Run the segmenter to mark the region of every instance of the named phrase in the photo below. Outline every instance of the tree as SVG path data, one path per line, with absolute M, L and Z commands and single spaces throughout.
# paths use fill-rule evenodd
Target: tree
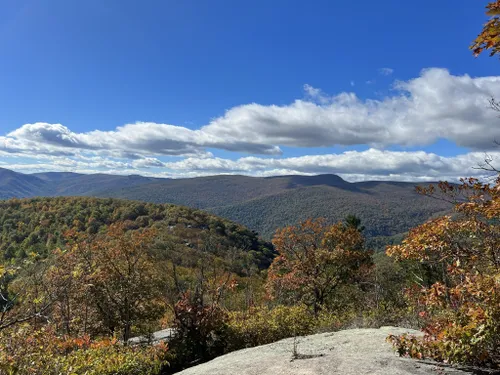
M 53 295 L 44 282 L 44 278 L 47 268 L 47 263 L 39 258 L 34 254 L 30 254 L 29 258 L 23 261 L 21 266 L 4 266 L 0 265 L 0 331 L 23 322 L 31 322 L 35 327 L 41 321 L 46 319 L 45 314 L 53 304 L 54 300 Z
M 119 329 L 125 342 L 131 337 L 132 327 L 138 325 L 156 321 L 165 311 L 162 274 L 150 253 L 156 231 L 150 229 L 139 231 L 127 232 L 122 224 L 115 224 L 110 227 L 106 235 L 79 241 L 65 256 L 70 257 L 77 256 L 78 264 L 75 271 L 84 275 L 84 282 L 85 290 L 80 290 L 95 310 L 100 320 L 110 333 L 115 333 Z
M 361 233 L 365 228 L 365 227 L 361 225 L 361 219 L 355 215 L 350 214 L 345 217 L 344 221 L 347 226 L 350 227 L 354 228 L 360 231 Z
M 235 290 L 237 283 L 230 272 L 225 271 L 218 262 L 210 262 L 208 257 L 204 257 L 203 262 L 200 266 L 194 288 L 181 293 L 178 300 L 172 307 L 174 315 L 172 325 L 174 334 L 169 343 L 175 354 L 176 360 L 183 364 L 209 360 L 224 353 L 227 343 L 227 312 L 222 305 L 224 295 Z M 175 280 L 175 284 L 179 284 L 179 280 Z
M 411 337 L 393 338 L 403 353 L 419 357 L 427 356 L 446 361 L 500 367 L 500 264 L 500 176 L 494 185 L 484 184 L 475 179 L 462 180 L 462 185 L 440 184 L 440 192 L 456 201 L 455 209 L 458 215 L 434 219 L 412 230 L 401 245 L 389 247 L 387 253 L 399 260 L 416 260 L 440 270 L 435 281 L 429 286 L 419 284 L 415 301 L 421 306 L 426 306 L 420 312 L 421 316 L 427 318 L 424 340 Z M 424 194 L 435 194 L 435 187 L 421 190 Z
M 340 285 L 355 282 L 364 269 L 371 267 L 371 251 L 367 251 L 364 247 L 364 238 L 357 228 L 340 222 L 334 225 L 326 226 L 324 218 L 315 220 L 307 220 L 296 226 L 290 226 L 277 231 L 273 241 L 279 255 L 274 260 L 269 270 L 267 285 L 267 289 L 271 297 L 290 303 L 301 302 L 311 307 L 317 315 L 324 305 Z
M 92 284 L 90 280 L 91 272 L 87 267 L 85 260 L 82 256 L 83 252 L 82 247 L 88 246 L 91 237 L 83 234 L 78 235 L 72 231 L 70 236 L 74 236 L 75 243 L 69 245 L 67 250 L 57 249 L 51 254 L 51 265 L 44 278 L 44 283 L 53 295 L 54 303 L 50 310 L 50 318 L 55 327 L 57 332 L 69 335 L 103 334 L 103 325 L 93 302 L 93 296 L 90 289 Z
M 490 57 L 500 52 L 500 0 L 496 0 L 488 3 L 486 7 L 487 11 L 486 14 L 491 17 L 489 21 L 483 25 L 483 29 L 476 39 L 474 41 L 470 48 L 471 48 L 475 56 L 477 56 L 485 50 L 490 50 Z

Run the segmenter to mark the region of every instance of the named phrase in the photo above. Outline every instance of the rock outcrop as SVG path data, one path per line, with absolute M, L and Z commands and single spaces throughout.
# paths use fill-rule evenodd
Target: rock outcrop
M 406 332 L 418 334 L 417 331 L 394 327 L 383 327 L 379 329 L 355 329 L 315 335 L 293 339 L 287 339 L 267 345 L 237 351 L 217 358 L 209 362 L 182 371 L 178 375 L 335 375 L 360 375 L 365 374 L 378 375 L 469 374 L 473 371 L 461 370 L 429 361 L 418 361 L 398 356 L 386 339 L 389 334 L 401 334 Z M 294 347 L 296 348 L 294 357 Z

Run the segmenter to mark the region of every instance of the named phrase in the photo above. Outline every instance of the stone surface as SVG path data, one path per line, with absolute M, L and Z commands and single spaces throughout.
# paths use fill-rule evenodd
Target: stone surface
M 286 339 L 275 343 L 234 352 L 217 358 L 209 362 L 181 371 L 178 375 L 331 375 L 335 374 L 348 375 L 360 375 L 364 374 L 381 375 L 411 375 L 432 374 L 436 375 L 453 374 L 472 374 L 472 372 L 430 362 L 418 361 L 399 357 L 394 351 L 390 343 L 386 343 L 386 337 L 390 334 L 401 334 L 406 332 L 418 334 L 417 331 L 394 327 L 383 327 L 379 329 L 354 329 L 297 338 L 297 352 L 300 358 L 292 360 L 292 356 L 294 345 L 294 338 Z
M 168 329 L 163 330 L 159 331 L 153 333 L 151 337 L 144 336 L 136 337 L 129 339 L 129 344 L 136 345 L 134 344 L 151 343 L 156 343 L 160 341 L 168 341 L 173 334 L 173 330 L 168 328 Z

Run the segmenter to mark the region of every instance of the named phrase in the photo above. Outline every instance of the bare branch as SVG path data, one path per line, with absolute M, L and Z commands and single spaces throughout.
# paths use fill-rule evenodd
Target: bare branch
M 476 167 L 472 167 L 473 169 L 480 170 L 488 171 L 489 172 L 500 173 L 500 170 L 495 167 L 492 163 L 493 159 L 490 155 L 486 154 L 485 155 L 484 164 L 480 164 Z M 499 142 L 495 140 L 495 144 L 499 145 Z
M 44 317 L 42 314 L 54 303 L 54 301 L 50 301 L 37 312 L 35 313 L 28 314 L 25 316 L 21 318 L 15 318 L 9 321 L 4 322 L 0 323 L 0 331 L 7 328 L 12 326 L 18 324 L 31 320 L 35 318 Z

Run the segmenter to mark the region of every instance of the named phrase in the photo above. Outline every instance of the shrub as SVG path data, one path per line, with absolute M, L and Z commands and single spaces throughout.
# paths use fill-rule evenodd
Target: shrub
M 235 350 L 243 348 L 261 345 L 277 341 L 285 338 L 310 334 L 315 332 L 316 320 L 309 310 L 306 306 L 278 306 L 272 309 L 262 308 L 255 308 L 246 313 L 238 312 L 230 313 L 228 327 L 231 336 L 229 350 Z
M 122 345 L 115 338 L 107 338 L 99 340 L 92 340 L 87 336 L 76 338 L 58 337 L 50 327 L 34 331 L 28 326 L 15 329 L 4 330 L 0 336 L 0 374 L 21 375 L 155 375 L 160 373 L 162 366 L 167 364 L 167 347 L 163 344 L 150 347 L 130 347 Z
M 209 304 L 205 304 L 202 294 L 186 292 L 174 307 L 174 316 L 173 328 L 175 333 L 169 344 L 175 356 L 175 362 L 172 367 L 178 368 L 186 367 L 196 363 L 206 361 L 224 353 L 227 345 L 227 314 L 223 308 L 219 305 L 218 300 L 214 300 Z
M 399 338 L 391 337 L 400 353 L 418 357 L 430 357 L 447 362 L 477 365 L 485 365 L 500 369 L 500 265 L 500 228 L 498 220 L 500 213 L 500 177 L 493 186 L 483 184 L 475 179 L 464 180 L 459 187 L 441 182 L 441 191 L 450 197 L 465 196 L 466 200 L 456 204 L 457 218 L 445 217 L 432 220 L 412 230 L 401 245 L 389 247 L 387 253 L 399 260 L 417 260 L 434 270 L 433 281 L 420 285 L 414 296 L 415 306 L 420 307 L 420 315 L 427 320 L 423 338 L 404 336 Z M 433 194 L 435 188 L 430 186 L 424 193 Z

